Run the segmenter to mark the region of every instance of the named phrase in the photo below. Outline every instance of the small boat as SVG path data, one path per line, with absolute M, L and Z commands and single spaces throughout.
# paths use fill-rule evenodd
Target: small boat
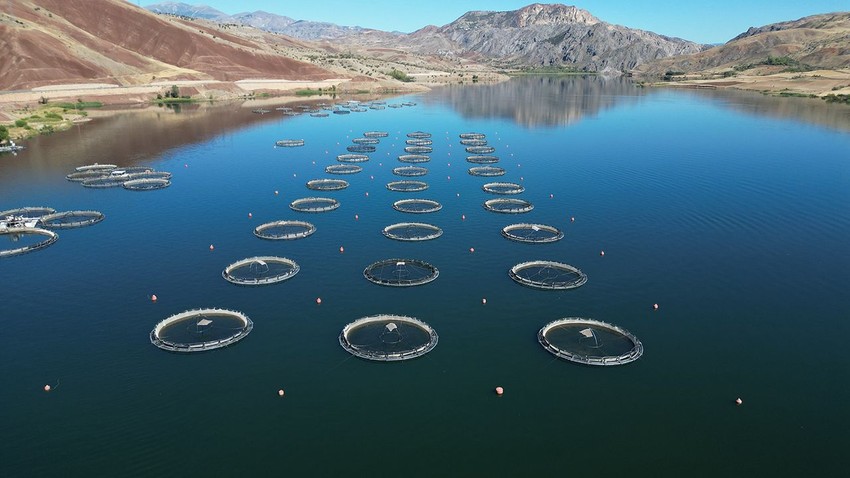
M 9 215 L 4 218 L 0 219 L 0 231 L 12 229 L 35 228 L 40 219 L 39 217 L 29 217 L 13 215 Z
M 23 146 L 17 145 L 12 141 L 11 140 L 9 145 L 0 145 L 0 152 L 10 152 L 14 153 L 18 151 L 22 150 L 25 148 Z

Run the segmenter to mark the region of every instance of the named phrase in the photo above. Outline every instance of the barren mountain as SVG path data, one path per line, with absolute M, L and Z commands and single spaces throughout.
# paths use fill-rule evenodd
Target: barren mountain
M 61 83 L 117 83 L 123 85 L 137 84 L 157 79 L 204 79 L 231 81 L 249 78 L 270 78 L 312 80 L 331 78 L 339 75 L 314 65 L 277 54 L 268 46 L 218 30 L 199 28 L 198 24 L 178 18 L 158 16 L 121 0 L 16 0 L 0 17 L 0 51 L 4 52 L 4 60 L 0 65 L 0 89 L 9 90 Z
M 829 69 L 850 67 L 850 11 L 810 16 L 797 20 L 773 24 L 757 28 L 751 28 L 724 44 L 696 54 L 666 59 L 647 65 L 639 70 L 645 73 L 660 74 L 670 71 L 689 73 L 699 72 L 744 71 L 763 64 L 770 73 L 784 68 L 809 69 Z
M 584 10 L 560 4 L 533 4 L 518 10 L 503 12 L 476 11 L 469 12 L 453 22 L 440 28 L 428 27 L 411 34 L 404 44 L 435 53 L 459 55 L 478 54 L 497 64 L 512 66 L 564 66 L 586 71 L 618 70 L 627 71 L 649 61 L 674 55 L 693 53 L 703 50 L 704 46 L 691 42 L 603 22 Z
M 145 8 L 155 13 L 166 14 L 211 20 L 218 20 L 229 17 L 225 13 L 206 5 L 192 5 L 180 2 L 165 2 L 146 6 Z

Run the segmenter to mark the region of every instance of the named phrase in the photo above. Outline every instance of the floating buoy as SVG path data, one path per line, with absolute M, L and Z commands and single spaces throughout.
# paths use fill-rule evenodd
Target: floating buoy
M 504 392 L 504 391 L 503 387 L 499 386 L 498 385 L 495 389 L 495 393 L 499 396 L 502 396 Z
M 368 197 L 369 195 L 368 191 L 367 193 L 366 191 L 365 196 Z
M 316 298 L 316 302 L 317 304 L 321 304 L 322 303 L 322 299 L 319 297 L 320 298 Z
M 344 247 L 342 246 L 340 246 L 339 251 L 340 253 L 344 253 Z
M 211 244 L 209 247 L 210 251 L 213 251 L 214 249 L 214 245 Z
M 487 304 L 487 300 L 486 298 L 482 298 L 482 304 L 485 305 Z
M 605 254 L 604 250 L 602 251 L 600 251 L 600 256 L 603 256 L 603 258 Z
M 374 176 L 372 174 L 370 177 L 371 180 L 374 180 Z
M 150 296 L 152 297 L 150 298 L 152 302 L 156 302 L 158 299 L 156 295 L 154 294 Z
M 451 180 L 451 176 L 447 176 L 447 179 L 450 180 Z
M 659 305 L 656 303 L 654 304 L 653 305 L 653 310 L 657 310 L 659 309 Z
M 279 193 L 278 189 L 277 191 L 276 189 L 274 192 L 275 195 L 278 195 Z
M 552 194 L 550 194 L 550 198 L 553 198 L 555 196 Z
M 45 392 L 50 392 L 51 388 L 51 386 L 49 385 L 44 385 L 43 389 L 44 389 Z
M 314 165 L 317 163 L 314 161 L 312 161 L 312 164 Z
M 741 405 L 743 402 L 741 398 L 737 398 L 735 401 L 735 402 L 737 405 Z
M 281 397 L 282 397 L 286 394 L 285 393 L 283 389 L 279 389 L 278 391 L 278 395 Z
M 447 166 L 450 167 L 451 167 L 451 163 L 447 163 Z
M 576 221 L 575 220 L 575 217 L 571 217 L 570 220 L 572 222 Z
M 457 197 L 460 197 L 460 193 L 457 193 Z
M 355 220 L 359 220 L 359 215 L 357 214 L 355 214 Z
M 472 247 L 469 249 L 470 253 L 474 253 L 475 251 L 476 250 Z
M 253 214 L 249 212 L 248 215 L 249 219 L 250 218 L 254 217 L 251 215 Z
M 293 177 L 297 177 L 296 173 L 293 173 Z
M 465 220 L 466 219 L 465 215 L 462 215 L 462 220 Z
M 184 167 L 187 168 L 188 168 L 188 164 L 184 164 Z
M 382 166 L 382 163 L 379 163 L 379 166 Z

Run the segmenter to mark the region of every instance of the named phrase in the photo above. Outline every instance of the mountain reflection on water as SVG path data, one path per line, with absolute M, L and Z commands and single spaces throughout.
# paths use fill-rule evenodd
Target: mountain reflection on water
M 591 117 L 604 110 L 617 106 L 634 103 L 653 90 L 638 87 L 634 82 L 622 77 L 610 78 L 594 75 L 572 76 L 533 76 L 519 77 L 493 85 L 454 85 L 435 90 L 424 98 L 426 102 L 446 102 L 466 118 L 506 118 L 523 127 L 571 125 L 586 117 Z

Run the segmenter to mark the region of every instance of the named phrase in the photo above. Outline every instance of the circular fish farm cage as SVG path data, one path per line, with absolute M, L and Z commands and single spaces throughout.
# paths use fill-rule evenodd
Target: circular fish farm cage
M 384 286 L 397 287 L 406 287 L 422 285 L 432 282 L 439 276 L 439 272 L 436 267 L 424 261 L 413 259 L 386 259 L 369 265 L 364 271 L 364 277 L 371 282 Z
M 459 143 L 465 146 L 483 146 L 487 145 L 487 140 L 483 139 L 462 139 Z
M 369 160 L 369 156 L 362 154 L 342 154 L 337 156 L 337 161 L 344 163 L 354 163 L 365 162 Z
M 532 288 L 550 290 L 565 290 L 577 288 L 586 283 L 587 277 L 582 271 L 575 267 L 567 264 L 551 261 L 537 260 L 517 264 L 509 270 L 510 277 L 518 283 Z
M 495 152 L 495 147 L 489 146 L 469 146 L 465 148 L 466 152 L 474 154 L 487 154 Z
M 403 192 L 417 192 L 426 190 L 429 186 L 426 182 L 413 180 L 401 180 L 399 181 L 394 181 L 387 183 L 386 188 L 392 191 Z
M 281 282 L 291 278 L 299 272 L 300 266 L 294 261 L 288 258 L 273 256 L 259 256 L 239 260 L 227 266 L 222 273 L 224 279 L 234 284 L 255 286 L 272 284 Z
M 459 136 L 460 138 L 465 140 L 467 139 L 478 140 L 482 140 L 486 138 L 485 134 L 481 133 L 473 132 L 470 132 L 466 133 L 461 133 Z
M 75 168 L 75 171 L 81 172 L 84 171 L 103 171 L 105 175 L 110 170 L 119 168 L 118 166 L 113 164 L 103 164 L 93 163 L 95 164 L 80 166 Z
M 129 167 L 125 167 L 121 168 L 124 172 L 131 175 L 144 173 L 155 172 L 154 168 L 145 166 L 131 166 Z
M 442 209 L 442 205 L 437 201 L 426 199 L 403 199 L 393 203 L 393 208 L 400 212 L 418 214 L 431 213 L 436 212 Z
M 431 138 L 431 133 L 424 132 L 420 131 L 415 131 L 417 132 L 412 132 L 407 134 L 408 139 L 409 138 L 422 139 Z
M 428 169 L 423 167 L 413 166 L 405 166 L 401 167 L 397 167 L 392 170 L 393 175 L 408 177 L 423 176 L 428 173 Z
M 495 166 L 491 166 L 481 166 L 473 167 L 468 169 L 468 173 L 473 176 L 490 177 L 502 176 L 506 173 L 505 169 Z
M 529 202 L 521 199 L 509 198 L 498 198 L 485 201 L 483 205 L 488 211 L 505 214 L 518 214 L 530 212 L 535 207 Z
M 429 146 L 433 144 L 433 141 L 430 139 L 420 139 L 414 138 L 412 139 L 408 139 L 404 142 L 408 145 L 413 146 Z
M 171 179 L 172 175 L 170 172 L 162 171 L 146 171 L 148 172 L 129 173 L 129 180 L 142 179 L 162 179 L 167 180 Z
M 525 187 L 517 183 L 507 182 L 493 182 L 482 185 L 482 190 L 491 194 L 508 195 L 520 194 L 525 191 Z
M 101 212 L 90 210 L 73 211 L 61 212 L 42 216 L 39 223 L 46 228 L 55 229 L 67 229 L 88 226 L 101 222 L 105 217 Z
M 528 243 L 549 243 L 559 241 L 564 237 L 564 233 L 556 227 L 540 224 L 519 223 L 508 225 L 502 229 L 502 235 L 508 239 L 519 242 Z
M 411 317 L 392 315 L 378 315 L 359 319 L 346 325 L 342 330 L 339 337 L 339 344 L 349 353 L 360 358 L 376 361 L 400 361 L 416 358 L 426 354 L 435 348 L 438 342 L 438 336 L 434 329 L 424 322 Z
M 398 161 L 406 163 L 420 163 L 429 162 L 431 158 L 427 155 L 415 154 L 407 154 L 398 156 Z
M 386 137 L 388 136 L 388 132 L 380 131 L 368 131 L 364 133 L 363 134 L 364 137 L 373 138 L 381 138 Z
M 54 243 L 58 240 L 58 234 L 49 230 L 38 228 L 11 228 L 9 229 L 0 229 L 0 237 L 8 237 L 13 244 L 13 247 L 7 249 L 0 245 L 0 258 L 13 256 L 27 253 L 42 249 Z
M 433 225 L 424 223 L 404 222 L 391 225 L 384 228 L 382 232 L 388 238 L 401 241 L 422 241 L 435 239 L 441 236 L 443 233 L 442 229 Z
M 266 223 L 256 227 L 254 230 L 254 235 L 262 239 L 271 240 L 293 240 L 307 237 L 315 233 L 316 228 L 313 224 L 304 221 L 286 220 L 280 220 Z
M 348 174 L 355 174 L 360 172 L 364 169 L 360 166 L 352 164 L 334 164 L 326 167 L 324 172 L 331 174 L 345 175 Z
M 353 137 L 352 142 L 356 144 L 361 144 L 372 145 L 380 143 L 379 139 L 375 138 L 363 137 L 357 137 L 359 138 L 354 138 Z
M 340 203 L 336 199 L 319 197 L 308 197 L 295 200 L 289 206 L 292 210 L 300 212 L 315 213 L 325 212 L 334 210 L 340 207 Z
M 253 328 L 253 322 L 243 313 L 226 309 L 211 308 L 190 310 L 170 316 L 157 324 L 150 334 L 150 340 L 152 344 L 166 351 L 186 353 L 212 350 L 228 346 L 241 340 L 247 336 Z
M 280 147 L 297 147 L 304 146 L 305 142 L 303 139 L 286 139 L 284 140 L 280 140 L 275 142 L 275 146 Z
M 433 152 L 433 148 L 429 146 L 408 146 L 404 148 L 405 153 L 418 154 L 425 154 Z
M 146 191 L 162 189 L 169 187 L 171 184 L 170 180 L 157 178 L 144 178 L 140 179 L 132 179 L 123 183 L 123 187 L 128 190 L 139 191 Z
M 376 147 L 372 145 L 365 145 L 356 144 L 347 146 L 347 151 L 354 153 L 371 153 L 376 151 Z
M 635 361 L 643 355 L 643 346 L 639 339 L 625 329 L 615 325 L 600 321 L 578 317 L 570 317 L 551 322 L 542 327 L 538 333 L 538 341 L 546 350 L 559 358 L 586 365 L 605 366 L 624 365 Z
M 0 212 L 0 218 L 4 218 L 7 216 L 41 217 L 58 212 L 54 208 L 46 207 L 22 207 L 20 208 L 11 209 Z
M 332 191 L 341 190 L 346 188 L 350 185 L 347 181 L 340 179 L 330 179 L 324 178 L 322 179 L 314 179 L 307 182 L 306 187 L 312 190 L 327 191 Z
M 477 164 L 491 164 L 499 162 L 499 158 L 497 156 L 487 155 L 471 155 L 466 158 L 467 162 Z
M 86 180 L 104 177 L 108 175 L 109 170 L 85 170 L 81 171 L 76 171 L 66 175 L 66 180 L 74 182 L 82 182 Z
M 129 175 L 115 176 L 107 176 L 109 175 L 88 179 L 82 181 L 82 186 L 89 188 L 103 188 L 101 189 L 124 186 L 122 185 L 129 180 Z

